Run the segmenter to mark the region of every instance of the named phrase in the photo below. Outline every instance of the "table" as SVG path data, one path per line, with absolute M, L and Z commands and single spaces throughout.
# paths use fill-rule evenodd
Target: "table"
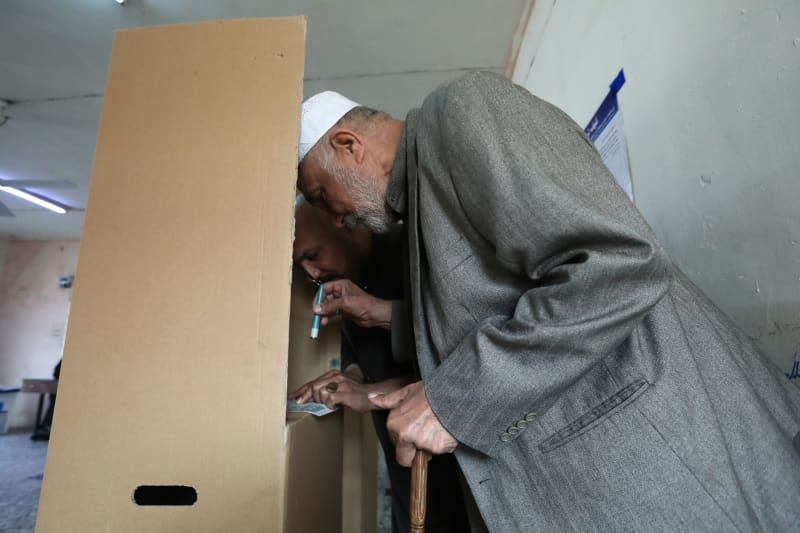
M 39 399 L 34 432 L 32 438 L 49 436 L 49 427 L 46 428 L 45 419 L 42 414 L 45 395 L 51 395 L 51 404 L 56 393 L 58 385 L 58 380 L 54 379 L 40 379 L 24 378 L 20 392 L 27 393 L 39 393 Z

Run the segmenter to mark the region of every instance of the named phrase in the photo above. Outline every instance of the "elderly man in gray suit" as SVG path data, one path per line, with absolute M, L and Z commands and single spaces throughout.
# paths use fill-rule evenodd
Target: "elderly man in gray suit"
M 408 234 L 408 266 L 413 334 L 422 381 L 372 401 L 391 410 L 389 425 L 401 464 L 409 465 L 417 448 L 437 454 L 454 452 L 487 526 L 493 531 L 797 531 L 800 524 L 800 391 L 766 360 L 750 340 L 672 264 L 650 228 L 613 179 L 580 128 L 561 111 L 501 77 L 486 73 L 472 73 L 439 87 L 402 122 L 328 92 L 311 98 L 302 107 L 298 186 L 309 201 L 326 209 L 337 224 L 363 224 L 379 233 L 402 219 Z

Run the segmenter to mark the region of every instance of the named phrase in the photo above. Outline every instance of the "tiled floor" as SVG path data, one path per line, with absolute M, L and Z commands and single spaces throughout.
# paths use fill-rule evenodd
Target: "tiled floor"
M 0 533 L 31 533 L 34 529 L 36 512 L 47 450 L 47 442 L 35 442 L 30 439 L 30 432 L 18 433 L 0 434 Z

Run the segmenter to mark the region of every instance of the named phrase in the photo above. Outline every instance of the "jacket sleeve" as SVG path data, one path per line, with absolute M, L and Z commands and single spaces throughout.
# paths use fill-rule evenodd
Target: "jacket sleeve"
M 496 75 L 475 73 L 443 87 L 426 102 L 439 140 L 458 204 L 482 249 L 491 250 L 501 266 L 526 280 L 526 285 L 510 315 L 482 316 L 475 330 L 466 336 L 450 354 L 439 354 L 441 364 L 425 375 L 425 390 L 434 413 L 457 440 L 490 456 L 501 443 L 499 436 L 512 424 L 530 412 L 542 413 L 562 392 L 618 347 L 667 291 L 671 277 L 668 260 L 645 222 L 623 193 L 580 128 L 561 111 Z

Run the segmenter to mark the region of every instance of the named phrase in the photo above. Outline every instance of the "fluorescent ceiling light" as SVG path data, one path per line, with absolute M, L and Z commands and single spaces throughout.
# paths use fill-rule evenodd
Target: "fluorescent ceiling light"
M 0 190 L 26 200 L 49 210 L 59 214 L 65 214 L 66 210 L 63 208 L 43 199 L 21 190 L 12 187 L 0 185 Z
M 124 4 L 125 0 L 117 0 L 115 1 L 119 4 Z

